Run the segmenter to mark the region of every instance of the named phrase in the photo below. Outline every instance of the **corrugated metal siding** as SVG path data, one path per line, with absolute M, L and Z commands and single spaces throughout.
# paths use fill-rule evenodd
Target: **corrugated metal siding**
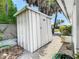
M 36 30 L 36 26 L 37 24 L 36 24 L 36 14 L 35 14 L 36 13 L 31 11 L 32 16 L 31 17 L 32 17 L 32 22 L 34 23 L 32 25 L 33 25 L 33 43 L 34 43 L 33 45 L 34 45 L 34 52 L 37 49 L 37 33 L 36 33 L 38 31 Z M 33 16 L 33 17 L 32 16 Z
M 51 41 L 53 36 L 52 35 L 51 24 L 51 20 L 47 18 L 47 23 L 48 21 L 47 25 L 48 23 L 48 29 L 47 27 L 48 31 L 48 41 Z
M 42 15 L 40 15 L 41 20 L 40 18 L 41 22 L 40 21 L 41 25 L 40 23 L 41 29 L 41 33 L 40 31 L 41 35 L 41 42 L 42 46 L 45 45 L 48 39 L 48 38 L 47 34 L 48 36 L 47 31 L 47 21 L 46 17 L 45 17 Z
M 45 17 L 45 16 L 38 13 L 34 12 L 30 10 L 26 11 L 22 13 L 17 16 L 17 28 L 18 40 L 18 44 L 25 49 L 31 52 L 33 52 L 39 48 L 46 44 L 53 39 L 49 37 L 53 36 L 52 35 L 50 22 L 50 18 Z
M 33 37 L 33 22 L 32 13 L 29 9 L 29 16 L 30 28 L 30 40 L 31 48 L 31 52 L 35 51 L 34 50 L 34 45 L 33 40 L 34 42 Z
M 37 43 L 38 43 L 37 48 L 40 48 L 41 46 L 41 40 L 40 35 L 41 37 L 40 30 L 40 14 L 36 14 L 36 17 L 37 21 L 36 19 L 37 26 L 36 24 L 37 28 L 37 40 L 38 38 Z

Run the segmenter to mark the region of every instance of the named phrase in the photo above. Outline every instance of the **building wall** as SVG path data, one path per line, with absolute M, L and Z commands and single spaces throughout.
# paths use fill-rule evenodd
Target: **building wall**
M 77 24 L 76 11 L 76 6 L 75 4 L 73 8 L 73 12 L 72 23 L 72 31 L 73 29 L 72 34 L 73 34 L 72 39 L 74 44 L 74 48 L 75 54 L 77 52 L 76 49 L 78 47 L 77 44 Z
M 76 0 L 76 4 L 77 8 L 76 6 L 77 10 L 77 50 L 79 50 L 79 0 Z
M 63 0 L 64 2 L 63 4 L 62 0 L 57 0 L 57 1 L 59 4 L 61 8 L 64 13 L 64 14 L 68 19 L 68 16 L 70 21 L 72 24 L 72 18 L 71 20 L 73 13 L 72 15 L 73 11 L 73 8 L 74 0 Z
M 74 45 L 74 50 L 76 54 L 76 49 L 79 48 L 79 45 L 78 42 L 79 42 L 78 38 L 79 38 L 79 26 L 78 27 L 79 23 L 78 22 L 79 22 L 78 18 L 79 18 L 79 12 L 77 10 L 79 10 L 79 0 L 63 0 L 65 2 L 65 6 L 67 8 L 67 10 L 63 7 L 64 5 L 61 3 L 62 0 L 57 0 L 58 3 L 58 2 L 64 13 L 65 14 L 67 15 L 68 12 L 69 19 L 72 25 L 72 29 L 73 31 L 72 31 L 72 34 L 73 36 L 72 36 L 72 40 L 74 44 L 73 45 Z M 77 4 L 75 5 L 75 1 L 76 1 Z M 76 10 L 76 8 L 78 9 Z M 77 19 L 76 16 L 77 16 Z M 77 7 L 76 6 L 77 5 Z M 67 13 L 66 12 L 67 11 Z M 76 12 L 77 12 L 77 13 Z M 77 14 L 77 15 L 76 15 Z

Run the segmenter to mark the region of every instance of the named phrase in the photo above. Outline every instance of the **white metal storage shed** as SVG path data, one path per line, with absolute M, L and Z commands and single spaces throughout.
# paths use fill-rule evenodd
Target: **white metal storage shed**
M 17 16 L 17 31 L 18 41 L 18 45 L 19 45 L 24 48 L 24 49 L 29 51 L 32 52 L 33 52 L 39 48 L 46 44 L 52 40 L 52 36 L 51 25 L 51 21 L 50 23 L 51 18 L 48 16 L 40 12 L 35 11 L 28 7 L 24 7 L 24 8 L 16 13 L 15 16 Z

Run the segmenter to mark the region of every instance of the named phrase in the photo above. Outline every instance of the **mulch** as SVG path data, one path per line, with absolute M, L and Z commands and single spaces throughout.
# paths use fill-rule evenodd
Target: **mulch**
M 21 55 L 23 52 L 23 48 L 22 48 L 19 46 L 15 46 L 13 47 L 8 49 L 4 49 L 0 51 L 0 59 L 17 59 L 17 57 Z

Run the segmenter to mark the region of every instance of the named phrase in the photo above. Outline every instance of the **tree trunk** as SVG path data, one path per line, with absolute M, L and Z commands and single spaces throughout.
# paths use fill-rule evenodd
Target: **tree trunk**
M 56 14 L 54 24 L 53 35 L 56 27 L 57 15 L 57 7 L 56 10 Z

